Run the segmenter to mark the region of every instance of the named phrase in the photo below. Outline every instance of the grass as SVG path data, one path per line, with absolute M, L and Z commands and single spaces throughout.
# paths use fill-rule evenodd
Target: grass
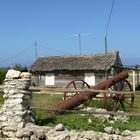
M 62 123 L 67 129 L 72 130 L 72 129 L 79 130 L 88 130 L 103 131 L 105 126 L 110 126 L 110 124 L 106 121 L 103 122 L 103 121 L 91 115 L 80 115 L 72 113 L 68 113 L 56 115 L 52 115 L 46 110 L 42 110 L 42 108 L 46 109 L 49 107 L 55 106 L 63 100 L 63 94 L 44 93 L 33 93 L 33 104 L 36 108 L 36 123 L 39 125 L 43 125 L 54 126 L 58 124 L 58 123 Z M 112 125 L 115 129 L 118 128 L 122 131 L 128 129 L 133 131 L 138 130 L 140 130 L 140 117 L 131 117 L 129 122 L 128 123 L 124 123 L 120 122 L 119 121 Z M 90 106 L 102 107 L 103 106 L 103 102 L 101 101 L 94 100 L 90 101 L 87 101 L 89 102 L 83 104 L 83 107 L 91 105 Z M 140 112 L 140 97 L 138 94 L 135 99 L 135 107 L 132 111 L 136 112 Z M 3 93 L 0 93 L 0 104 L 4 103 L 2 102 L 4 101 L 2 97 Z M 90 123 L 89 121 L 90 119 Z
M 105 126 L 109 126 L 111 125 L 107 122 L 106 121 L 104 122 L 101 120 L 91 115 L 80 115 L 71 113 L 67 113 L 53 116 L 49 115 L 50 114 L 46 111 L 43 111 L 38 109 L 37 112 L 36 121 L 38 125 L 45 125 L 54 126 L 58 124 L 58 123 L 62 123 L 67 129 L 72 130 L 72 129 L 79 130 L 88 130 L 103 131 Z M 43 93 L 41 94 L 33 94 L 33 100 L 36 107 L 41 108 L 46 108 L 49 106 L 53 106 L 57 104 L 62 101 L 63 95 L 53 94 L 49 94 Z M 128 123 L 124 123 L 120 122 L 119 121 L 112 125 L 114 128 L 118 128 L 122 131 L 127 129 L 132 130 L 140 130 L 140 117 L 131 117 L 129 122 Z M 103 107 L 103 103 L 101 100 L 97 101 L 98 100 L 91 100 L 93 101 L 89 101 L 83 104 L 83 107 L 87 106 L 91 105 L 89 106 Z M 133 111 L 136 112 L 140 112 L 140 96 L 137 96 L 135 99 L 135 108 L 133 108 Z M 91 122 L 89 124 L 88 121 L 90 118 Z
M 84 116 L 76 114 L 70 113 L 72 114 L 65 114 L 54 116 L 53 119 L 48 119 L 50 120 L 47 125 L 51 126 L 55 126 L 56 124 L 61 123 L 69 130 L 81 130 L 79 131 L 86 130 L 90 130 L 101 131 L 99 130 L 103 131 L 104 126 L 102 122 L 100 122 L 102 121 L 90 115 L 84 115 Z M 91 122 L 87 121 L 90 119 Z
M 129 130 L 133 131 L 140 130 L 140 117 L 131 117 L 128 123 L 124 123 L 118 122 L 114 124 L 113 125 L 114 128 L 118 128 L 123 131 L 124 130 L 128 129 Z
M 45 112 L 47 111 L 42 111 L 39 109 L 45 109 L 49 107 L 51 107 L 62 101 L 63 97 L 63 96 L 62 94 L 58 94 L 42 93 L 34 93 L 33 96 L 33 106 L 35 106 L 36 110 L 36 116 L 37 120 L 40 119 L 44 119 L 46 118 L 48 113 Z
M 0 105 L 1 107 L 4 102 L 3 94 L 5 93 L 1 92 L 0 93 Z

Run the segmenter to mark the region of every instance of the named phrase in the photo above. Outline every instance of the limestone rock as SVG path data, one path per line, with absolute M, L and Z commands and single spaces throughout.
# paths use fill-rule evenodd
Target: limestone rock
M 1 139 L 4 140 L 21 140 L 21 139 L 14 137 L 15 138 L 11 138 Z
M 106 133 L 102 133 L 104 134 L 100 135 L 99 140 L 112 140 L 112 136 Z
M 115 140 L 120 140 L 119 136 L 114 134 L 113 136 L 112 134 L 112 139 Z
M 118 128 L 115 130 L 115 134 L 119 135 L 121 132 Z
M 21 129 L 25 127 L 25 122 L 20 122 L 17 127 L 19 128 L 17 129 Z
M 37 134 L 37 138 L 40 140 L 46 140 L 46 134 L 42 131 Z
M 16 132 L 16 137 L 20 138 L 27 137 L 31 137 L 29 136 L 33 135 L 33 131 L 25 128 L 26 129 L 23 129 L 19 131 Z
M 26 79 L 30 79 L 31 77 L 31 73 L 27 72 L 22 72 L 20 76 L 22 77 L 20 78 Z
M 5 116 L 0 116 L 0 121 L 2 122 L 3 121 L 7 121 L 7 117 Z
M 89 117 L 88 122 L 88 124 L 92 123 L 92 121 Z
M 140 137 L 140 131 L 134 131 L 136 132 L 131 132 L 132 137 L 133 136 L 137 136 Z
M 21 72 L 19 71 L 13 70 L 15 69 L 12 69 L 8 70 L 8 71 L 6 75 L 6 79 L 16 79 L 20 77 Z
M 87 131 L 85 132 L 84 133 L 84 137 L 89 140 L 91 139 L 95 139 L 95 135 L 98 133 L 91 131 Z
M 15 137 L 15 132 L 13 131 L 3 131 L 3 133 L 2 131 L 3 135 L 9 138 L 11 138 Z
M 111 126 L 110 127 L 106 127 L 105 126 L 104 131 L 109 134 L 114 134 L 115 131 L 113 127 Z
M 46 135 L 46 139 L 49 140 L 70 140 L 70 136 L 69 132 L 65 131 L 56 131 L 53 133 L 47 133 Z
M 123 136 L 127 136 L 131 135 L 131 131 L 130 130 L 126 130 L 122 132 L 121 135 Z
M 64 124 L 59 123 L 61 124 L 56 125 L 54 129 L 57 131 L 64 131 L 65 129 L 63 125 Z

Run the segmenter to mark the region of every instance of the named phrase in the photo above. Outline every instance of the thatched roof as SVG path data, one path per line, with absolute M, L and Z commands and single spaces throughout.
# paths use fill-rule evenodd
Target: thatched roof
M 30 70 L 31 72 L 46 71 L 64 70 L 105 70 L 106 68 L 106 66 L 108 70 L 111 66 L 116 65 L 122 65 L 119 54 L 119 52 L 117 51 L 113 52 L 109 52 L 106 56 L 104 53 L 100 54 L 81 55 L 71 55 L 57 56 L 41 57 L 39 58 L 31 65 Z

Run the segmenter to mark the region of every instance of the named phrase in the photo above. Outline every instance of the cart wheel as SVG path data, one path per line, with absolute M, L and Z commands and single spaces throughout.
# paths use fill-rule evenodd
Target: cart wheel
M 69 83 L 68 84 L 66 87 L 66 89 L 86 89 L 87 87 L 87 89 L 91 87 L 84 81 L 82 80 L 74 80 Z M 69 92 L 64 92 L 64 100 L 66 100 L 77 94 L 79 94 L 79 92 L 73 92 L 67 91 Z
M 117 94 L 113 93 L 110 93 L 108 97 L 109 97 L 109 104 L 110 110 L 115 111 L 119 110 L 128 111 L 132 110 L 132 109 L 134 105 L 134 94 L 132 93 L 125 94 L 119 93 L 121 94 L 115 93 Z M 128 81 L 126 80 L 122 80 L 118 82 L 113 82 L 115 83 L 111 86 L 107 88 L 110 90 L 115 91 L 122 91 L 127 92 L 132 91 L 132 87 Z

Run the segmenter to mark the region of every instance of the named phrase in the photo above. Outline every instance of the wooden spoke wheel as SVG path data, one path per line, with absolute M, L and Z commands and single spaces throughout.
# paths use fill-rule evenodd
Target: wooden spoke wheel
M 109 98 L 109 109 L 113 111 L 121 110 L 124 111 L 130 111 L 132 108 L 134 104 L 134 94 L 130 93 L 129 92 L 130 91 L 132 91 L 132 87 L 128 81 L 126 80 L 122 80 L 118 82 L 114 82 L 114 84 L 113 85 L 108 87 L 109 90 L 116 91 L 123 91 L 119 94 L 118 92 L 116 93 L 109 93 L 109 95 L 107 95 Z M 128 93 L 123 93 L 125 94 L 121 93 L 124 91 L 124 92 L 128 92 Z
M 72 89 L 70 90 L 77 89 L 83 89 L 90 88 L 90 87 L 85 81 L 81 80 L 74 80 L 69 83 L 68 84 L 66 87 L 66 89 L 70 89 L 68 90 Z M 79 94 L 79 92 L 73 92 L 67 91 L 69 92 L 64 92 L 64 100 L 66 100 L 77 94 Z

